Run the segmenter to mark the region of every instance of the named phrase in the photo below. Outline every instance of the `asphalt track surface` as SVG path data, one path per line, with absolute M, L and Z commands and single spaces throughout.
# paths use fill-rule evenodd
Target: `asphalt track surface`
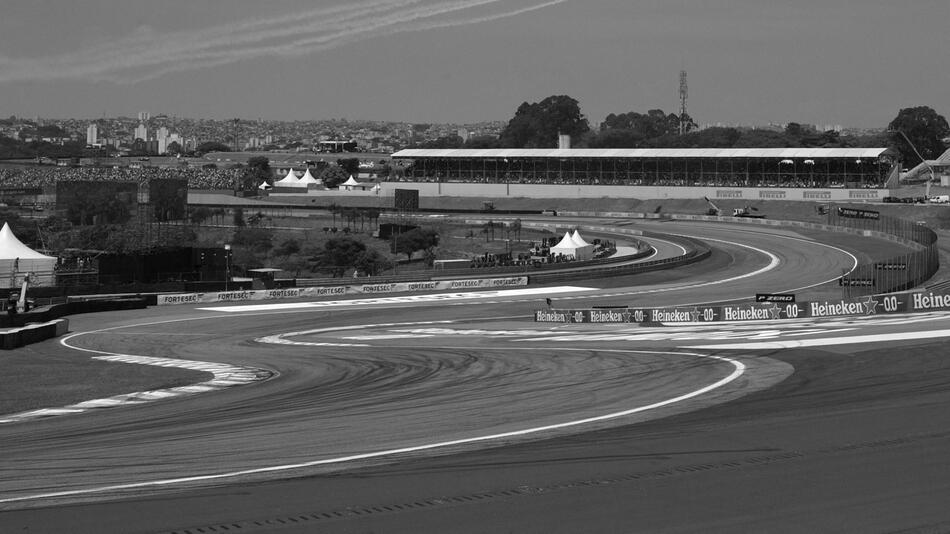
M 205 394 L 0 427 L 0 532 L 937 532 L 950 530 L 950 464 L 945 460 L 950 440 L 950 379 L 944 347 L 950 320 L 943 314 L 774 324 L 673 327 L 658 329 L 536 324 L 527 319 L 543 302 L 542 294 L 500 295 L 484 298 L 360 300 L 302 308 L 222 306 L 152 308 L 141 313 L 109 313 L 72 317 L 70 344 L 89 350 L 221 362 L 276 371 L 275 379 Z M 713 258 L 670 277 L 642 276 L 573 285 L 585 288 L 555 295 L 565 307 L 615 303 L 677 305 L 747 297 L 761 289 L 793 291 L 835 278 L 854 261 L 852 255 L 787 231 L 701 224 L 666 224 L 664 231 L 699 236 L 716 246 Z M 43 349 L 89 357 L 50 340 Z

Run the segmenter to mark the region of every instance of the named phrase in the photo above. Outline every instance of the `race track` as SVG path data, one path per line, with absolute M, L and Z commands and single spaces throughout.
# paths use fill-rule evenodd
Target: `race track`
M 535 532 L 837 531 L 880 532 L 949 527 L 947 470 L 942 454 L 950 437 L 944 337 L 950 335 L 950 319 L 940 314 L 903 318 L 799 322 L 793 328 L 775 324 L 647 329 L 636 326 L 551 325 L 529 321 L 533 310 L 543 307 L 544 293 L 500 293 L 480 296 L 360 299 L 313 303 L 153 308 L 130 316 L 127 312 L 73 317 L 66 343 L 46 342 L 43 349 L 88 357 L 88 351 L 218 362 L 273 371 L 274 378 L 214 392 L 0 426 L 0 531 L 61 532 Z M 566 306 L 617 304 L 681 305 L 746 298 L 763 289 L 790 293 L 832 280 L 854 264 L 854 254 L 784 230 L 733 225 L 665 223 L 663 232 L 701 237 L 717 249 L 709 260 L 664 277 L 655 274 L 577 283 L 550 293 Z

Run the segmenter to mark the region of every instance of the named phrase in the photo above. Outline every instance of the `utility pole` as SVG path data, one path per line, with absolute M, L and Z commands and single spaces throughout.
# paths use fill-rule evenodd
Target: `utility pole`
M 687 113 L 687 99 L 688 95 L 687 76 L 686 70 L 681 70 L 679 78 L 680 78 L 679 90 L 680 102 L 680 110 L 679 133 L 681 135 L 687 134 L 687 126 L 686 121 L 688 116 Z

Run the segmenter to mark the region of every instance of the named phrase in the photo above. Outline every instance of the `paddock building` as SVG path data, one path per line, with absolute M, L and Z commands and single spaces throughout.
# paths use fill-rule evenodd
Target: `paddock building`
M 887 148 L 740 148 L 718 149 L 562 149 L 407 149 L 392 154 L 393 163 L 404 170 L 398 180 L 415 184 L 422 196 L 458 195 L 463 196 L 569 197 L 674 198 L 717 198 L 811 200 L 878 200 L 889 195 L 888 189 L 898 187 L 899 167 L 897 153 Z

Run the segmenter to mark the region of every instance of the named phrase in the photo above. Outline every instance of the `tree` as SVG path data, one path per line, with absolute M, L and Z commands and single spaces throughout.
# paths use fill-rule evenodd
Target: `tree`
M 255 189 L 263 182 L 273 185 L 273 174 L 267 157 L 261 156 L 255 156 L 248 159 L 246 168 L 240 179 L 240 189 L 246 191 Z
M 362 242 L 357 239 L 349 237 L 330 238 L 324 245 L 324 249 L 311 259 L 316 269 L 328 270 L 334 273 L 334 275 L 342 275 L 344 270 L 355 265 L 358 260 L 367 258 L 366 252 L 368 247 Z
M 465 149 L 488 149 L 499 148 L 499 140 L 497 137 L 489 135 L 473 136 L 463 144 Z
M 391 246 L 391 252 L 396 253 L 405 253 L 410 262 L 414 253 L 418 251 L 428 251 L 437 246 L 439 242 L 439 235 L 435 230 L 423 228 L 415 228 L 398 236 L 393 242 Z
M 337 160 L 337 165 L 345 171 L 347 175 L 351 175 L 358 174 L 359 170 L 360 160 L 357 158 L 341 158 Z
M 282 256 L 288 256 L 299 253 L 301 249 L 300 242 L 293 238 L 289 238 L 280 243 L 277 247 L 274 247 L 272 251 L 275 255 Z
M 342 167 L 335 165 L 330 165 L 320 174 L 320 178 L 328 189 L 337 187 L 348 179 L 349 176 Z
M 930 107 L 920 106 L 918 107 L 901 109 L 896 117 L 888 126 L 888 130 L 893 131 L 892 142 L 900 151 L 903 161 L 909 166 L 920 163 L 920 158 L 916 156 L 913 149 L 898 131 L 903 133 L 910 141 L 924 159 L 935 159 L 947 149 L 941 140 L 950 135 L 950 128 L 946 119 Z
M 177 155 L 182 153 L 182 146 L 176 141 L 172 141 L 174 142 L 168 144 L 166 148 L 166 153 L 169 155 Z
M 677 135 L 679 131 L 680 117 L 672 113 L 668 114 L 659 109 L 653 109 L 644 114 L 631 111 L 619 115 L 609 114 L 599 128 L 603 131 L 614 129 L 631 130 L 646 139 L 652 139 L 670 135 Z
M 581 112 L 577 100 L 565 95 L 555 95 L 536 103 L 523 102 L 500 135 L 499 144 L 504 147 L 517 148 L 539 148 L 556 147 L 559 134 L 569 135 L 573 137 L 579 137 L 590 129 L 588 122 Z
M 232 149 L 226 144 L 220 142 L 214 141 L 209 141 L 200 144 L 196 148 L 196 152 L 204 153 L 213 152 L 228 152 Z

